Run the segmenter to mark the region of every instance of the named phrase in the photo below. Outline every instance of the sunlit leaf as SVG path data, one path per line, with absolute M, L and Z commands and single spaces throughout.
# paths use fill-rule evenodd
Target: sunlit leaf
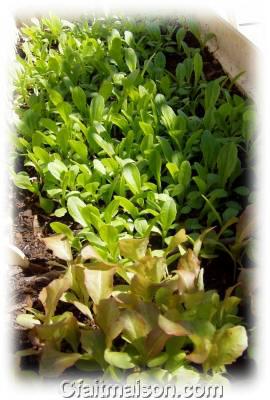
M 111 351 L 107 349 L 106 348 L 104 355 L 105 360 L 111 365 L 122 369 L 130 369 L 134 367 L 135 367 L 135 365 L 132 361 L 132 359 L 129 354 L 125 352 L 121 352 Z
M 146 252 L 149 240 L 148 238 L 144 238 L 142 239 L 123 239 L 119 241 L 120 253 L 122 257 L 128 258 L 132 260 L 138 260 L 143 257 L 144 257 Z
M 85 277 L 85 284 L 89 295 L 95 304 L 99 304 L 100 300 L 108 298 L 111 295 L 113 287 L 113 276 L 115 272 L 115 268 L 109 267 L 104 266 L 104 269 L 85 269 L 84 273 Z
M 42 289 L 39 295 L 39 299 L 43 305 L 45 312 L 47 320 L 48 320 L 54 315 L 58 302 L 63 294 L 70 288 L 72 283 L 72 279 L 70 273 L 68 269 L 64 276 L 54 280 L 46 287 Z
M 55 349 L 53 345 L 49 342 L 45 344 L 40 361 L 39 371 L 40 375 L 49 378 L 51 377 L 54 378 L 62 374 L 64 370 L 74 365 L 80 358 L 81 354 L 77 353 L 73 353 L 61 352 Z
M 56 235 L 45 238 L 43 238 L 43 240 L 45 244 L 48 249 L 52 250 L 54 255 L 59 258 L 66 261 L 70 261 L 73 259 L 70 244 L 67 238 L 64 234 L 58 234 L 60 235 Z

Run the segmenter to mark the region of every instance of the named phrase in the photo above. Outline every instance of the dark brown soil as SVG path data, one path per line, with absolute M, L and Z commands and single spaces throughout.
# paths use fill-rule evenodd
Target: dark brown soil
M 16 323 L 17 314 L 23 313 L 26 307 L 34 307 L 40 309 L 41 305 L 39 304 L 38 295 L 42 288 L 48 284 L 59 275 L 59 269 L 53 267 L 54 262 L 60 262 L 54 258 L 50 251 L 47 250 L 41 239 L 43 235 L 44 223 L 47 217 L 42 214 L 35 204 L 35 200 L 33 196 L 25 191 L 16 190 L 12 187 L 10 203 L 13 207 L 13 225 L 12 230 L 13 242 L 28 258 L 30 262 L 28 269 L 23 269 L 18 266 L 9 266 L 10 301 L 11 328 L 15 330 L 15 347 L 17 351 L 26 348 L 31 347 L 27 331 Z

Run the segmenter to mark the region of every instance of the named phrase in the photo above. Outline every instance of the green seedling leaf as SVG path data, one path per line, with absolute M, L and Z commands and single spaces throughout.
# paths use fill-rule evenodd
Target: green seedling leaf
M 191 166 L 189 162 L 190 161 L 184 160 L 181 164 L 179 169 L 178 176 L 178 182 L 183 185 L 184 188 L 186 188 L 189 186 L 191 179 Z
M 117 352 L 106 349 L 104 355 L 104 357 L 107 363 L 115 367 L 122 369 L 130 369 L 135 367 L 135 365 L 132 360 L 132 359 L 128 353 L 124 352 Z
M 166 66 L 166 58 L 163 52 L 158 52 L 155 56 L 154 61 L 155 67 L 156 67 L 161 70 L 164 70 Z
M 48 164 L 48 169 L 49 171 L 54 177 L 56 179 L 59 181 L 61 181 L 63 177 L 63 174 L 68 171 L 68 170 L 65 164 L 61 161 L 57 159 Z
M 15 185 L 20 188 L 23 189 L 29 190 L 30 192 L 34 193 L 38 192 L 38 187 L 36 184 L 32 183 L 27 173 L 23 172 L 20 173 L 12 175 L 12 179 Z
M 105 101 L 109 98 L 112 93 L 113 87 L 112 82 L 108 80 L 104 80 L 101 85 L 100 89 L 99 90 L 99 94 L 104 98 L 104 102 Z
M 119 253 L 118 242 L 118 233 L 116 228 L 110 225 L 105 225 L 104 223 L 99 230 L 100 236 L 103 241 L 107 244 L 108 249 L 111 253 L 114 259 L 115 258 L 116 258 Z
M 131 163 L 124 165 L 123 171 L 123 175 L 126 182 L 129 188 L 133 194 L 139 194 L 141 190 L 141 180 L 140 173 L 136 165 L 132 163 Z
M 217 221 L 218 221 L 220 226 L 222 226 L 222 219 L 221 217 L 214 206 L 213 205 L 211 201 L 205 196 L 203 194 L 201 195 L 202 197 L 206 202 L 209 207 L 212 211 L 214 216 L 215 216 Z
M 172 108 L 169 106 L 164 104 L 163 106 L 162 104 L 161 111 L 162 115 L 161 120 L 162 122 L 168 130 L 173 129 L 174 129 L 177 119 L 176 115 Z
M 72 231 L 67 225 L 60 222 L 52 222 L 50 225 L 52 229 L 53 229 L 55 233 L 60 234 L 62 234 L 65 235 L 71 242 L 74 238 L 74 236 Z
M 134 220 L 138 215 L 138 210 L 133 204 L 131 201 L 123 197 L 119 196 L 115 196 L 115 199 L 120 201 L 119 202 L 119 203 L 122 208 L 131 215 Z
M 147 365 L 149 368 L 153 368 L 162 366 L 167 361 L 169 356 L 168 355 L 167 353 L 162 353 L 148 361 Z
M 202 74 L 203 68 L 203 61 L 201 56 L 200 53 L 196 53 L 193 59 L 193 65 L 195 77 L 195 85 L 196 87 Z
M 67 212 L 67 209 L 63 207 L 56 209 L 53 215 L 54 215 L 59 218 L 63 217 Z
M 75 140 L 69 140 L 69 143 L 74 152 L 79 155 L 80 159 L 84 162 L 87 162 L 88 155 L 88 151 L 87 147 L 83 142 Z
M 218 174 L 219 172 L 220 180 L 223 187 L 226 183 L 232 174 L 236 166 L 238 158 L 238 153 L 236 144 L 232 142 L 229 142 L 224 145 L 221 149 L 218 155 L 217 162 Z
M 111 157 L 113 156 L 115 152 L 112 144 L 106 141 L 99 135 L 94 133 L 92 136 L 92 137 L 94 140 L 98 145 L 101 148 Z
M 112 37 L 110 41 L 109 39 L 109 52 L 110 56 L 114 59 L 118 66 L 122 66 L 122 57 L 123 59 L 122 50 L 122 42 L 119 33 L 116 29 L 114 29 L 112 33 Z M 117 32 L 118 32 L 118 35 L 114 33 Z
M 197 364 L 203 364 L 207 359 L 211 350 L 212 345 L 210 339 L 201 337 L 198 335 L 191 335 L 190 338 L 193 343 L 194 347 L 194 349 L 187 357 L 188 360 Z
M 203 154 L 203 157 L 205 165 L 209 168 L 213 169 L 215 165 L 217 158 L 219 146 L 217 141 L 214 135 L 212 135 L 210 131 L 206 131 L 202 134 L 200 147 Z
M 139 125 L 141 129 L 145 135 L 154 135 L 154 131 L 152 125 L 148 123 L 141 121 L 140 120 Z
M 137 64 L 137 57 L 135 52 L 132 48 L 128 48 L 126 49 L 125 50 L 125 61 L 127 65 L 130 72 L 132 72 L 136 70 Z
M 134 226 L 135 230 L 139 233 L 140 236 L 144 237 L 146 236 L 148 232 L 149 226 L 146 220 L 146 219 L 139 218 L 134 221 Z
M 53 89 L 49 89 L 48 92 L 50 101 L 52 102 L 54 106 L 56 106 L 61 103 L 63 102 L 63 98 L 61 94 L 57 91 Z
M 177 164 L 170 162 L 169 161 L 166 165 L 167 168 L 175 183 L 176 182 L 178 181 L 178 177 L 179 169 L 177 165 Z
M 67 202 L 67 206 L 69 213 L 75 221 L 82 225 L 84 227 L 88 226 L 87 220 L 84 217 L 82 213 L 82 209 L 87 206 L 86 205 L 79 197 L 75 196 L 72 196 L 68 198 Z
M 182 40 L 183 41 L 186 34 L 186 29 L 182 27 L 178 29 L 176 35 L 176 39 L 178 47 L 179 48 L 181 48 L 182 44 Z
M 104 99 L 100 94 L 95 96 L 94 96 L 91 102 L 89 111 L 90 123 L 92 124 L 95 122 L 100 122 L 102 119 L 104 111 L 105 104 L 104 103 Z
M 93 162 L 94 169 L 101 175 L 106 175 L 106 170 L 104 166 L 100 160 L 96 159 L 94 159 Z
M 208 82 L 205 91 L 205 98 L 204 103 L 205 111 L 206 111 L 213 108 L 215 105 L 219 97 L 220 93 L 220 85 L 218 81 L 219 80 L 215 80 Z
M 82 113 L 84 113 L 86 110 L 86 96 L 84 91 L 81 87 L 77 86 L 78 87 L 73 88 L 71 92 L 72 94 L 72 99 L 78 110 Z
M 64 101 L 56 105 L 57 110 L 61 117 L 64 122 L 68 125 L 69 123 L 69 117 L 72 112 L 72 106 L 69 104 L 71 103 L 65 102 Z
M 171 226 L 175 220 L 177 213 L 176 205 L 174 200 L 172 198 L 164 203 L 161 209 L 160 215 L 159 219 L 163 230 L 167 233 Z
M 129 31 L 125 31 L 124 34 L 124 38 L 126 42 L 129 46 L 133 47 L 134 43 L 134 37 L 133 33 Z
M 149 167 L 157 182 L 159 190 L 161 189 L 161 173 L 162 161 L 160 153 L 156 150 L 154 150 L 150 153 L 149 160 Z

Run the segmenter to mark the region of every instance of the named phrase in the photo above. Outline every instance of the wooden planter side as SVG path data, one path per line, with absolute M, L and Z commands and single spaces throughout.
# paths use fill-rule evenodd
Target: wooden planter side
M 198 15 L 196 18 L 199 22 L 201 31 L 206 34 L 211 32 L 215 34 L 216 37 L 207 42 L 207 46 L 214 55 L 230 78 L 232 79 L 242 72 L 244 72 L 236 82 L 236 84 L 242 92 L 250 98 L 255 99 L 257 90 L 257 67 L 261 56 L 260 52 L 256 46 L 230 24 L 217 15 L 201 19 Z

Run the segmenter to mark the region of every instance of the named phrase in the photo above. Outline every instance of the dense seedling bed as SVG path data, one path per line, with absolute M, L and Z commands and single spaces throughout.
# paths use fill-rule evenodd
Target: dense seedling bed
M 226 366 L 236 361 L 248 347 L 245 323 L 238 314 L 239 297 L 233 294 L 239 268 L 247 259 L 246 247 L 250 232 L 246 223 L 252 195 L 246 179 L 251 163 L 250 158 L 253 141 L 253 105 L 241 95 L 205 47 L 211 36 L 205 38 L 193 21 L 136 20 L 111 18 L 71 23 L 52 17 L 21 28 L 21 40 L 18 46 L 19 69 L 16 80 L 15 106 L 18 116 L 16 146 L 16 167 L 11 176 L 17 188 L 26 189 L 46 226 L 41 228 L 44 243 L 57 259 L 58 277 L 42 289 L 36 302 L 17 317 L 17 322 L 28 329 L 33 345 L 17 355 L 36 357 L 40 374 L 47 377 L 58 376 L 70 367 L 88 371 L 97 371 L 110 379 L 133 379 L 150 377 L 168 382 L 190 379 L 212 379 L 226 372 Z M 230 270 L 230 279 L 217 287 L 207 286 L 211 279 L 211 268 L 218 268 Z M 204 288 L 204 268 L 208 274 Z

